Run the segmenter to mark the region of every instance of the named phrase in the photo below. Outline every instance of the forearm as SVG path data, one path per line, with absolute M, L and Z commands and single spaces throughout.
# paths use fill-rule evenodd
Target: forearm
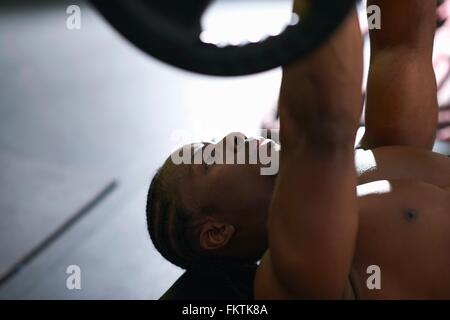
M 423 54 L 428 54 L 431 61 L 432 50 L 436 25 L 436 8 L 437 10 L 436 0 L 368 0 L 367 6 L 375 5 L 379 7 L 381 11 L 381 29 L 376 29 L 370 30 L 370 35 L 372 54 L 376 54 L 380 50 L 398 47 L 402 47 L 406 48 L 410 51 L 419 51 Z
M 279 102 L 280 112 L 285 114 L 284 121 L 284 127 L 299 127 L 303 132 L 307 132 L 312 123 L 317 124 L 317 119 L 321 119 L 320 123 L 325 124 L 327 119 L 339 118 L 358 123 L 362 110 L 362 99 L 361 95 L 363 59 L 362 43 L 356 9 L 345 22 L 325 44 L 309 56 L 295 63 L 284 68 Z M 282 131 L 283 149 L 290 148 L 289 136 L 297 140 L 299 133 L 288 134 L 288 130 Z M 318 128 L 312 128 L 314 132 Z M 334 120 L 330 120 L 331 125 Z
M 370 31 L 371 48 L 371 60 L 367 88 L 366 119 L 366 134 L 360 146 L 369 149 L 392 145 L 405 145 L 423 148 L 431 149 L 434 143 L 438 119 L 437 90 L 436 80 L 432 63 L 433 42 L 436 25 L 436 0 L 370 0 L 367 5 L 378 5 L 381 10 L 381 30 L 374 29 Z

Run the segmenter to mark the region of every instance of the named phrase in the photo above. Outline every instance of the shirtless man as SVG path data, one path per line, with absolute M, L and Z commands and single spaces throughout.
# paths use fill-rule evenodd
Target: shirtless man
M 366 109 L 366 131 L 359 148 L 355 153 L 354 144 L 361 112 L 362 44 L 356 12 L 352 13 L 330 40 L 312 55 L 284 69 L 280 98 L 281 136 L 282 147 L 280 171 L 277 177 L 263 177 L 252 165 L 174 165 L 169 158 L 154 178 L 149 192 L 147 210 L 149 231 L 156 248 L 170 261 L 184 268 L 204 270 L 208 266 L 232 265 L 238 262 L 254 262 L 263 257 L 256 273 L 254 293 L 256 299 L 330 299 L 351 298 L 374 299 L 416 299 L 450 298 L 450 158 L 431 152 L 435 138 L 437 123 L 436 83 L 432 65 L 433 38 L 436 25 L 436 0 L 369 0 L 367 5 L 378 5 L 382 12 L 382 29 L 371 31 L 372 50 Z M 366 285 L 367 267 L 377 265 L 381 271 L 381 290 L 370 290 Z M 295 1 L 294 10 L 298 10 L 301 1 Z
M 355 294 L 358 298 L 381 299 L 450 298 L 450 159 L 431 153 L 437 120 L 436 83 L 431 61 L 435 26 L 436 1 L 432 0 L 372 0 L 367 4 L 380 6 L 382 13 L 382 29 L 371 31 L 371 69 L 369 77 L 366 116 L 366 133 L 360 146 L 367 151 L 357 151 L 355 162 L 353 146 L 360 106 L 361 58 L 355 13 L 330 41 L 311 57 L 285 69 L 280 102 L 283 156 L 268 221 L 269 248 L 257 272 L 255 290 L 256 298 L 348 298 Z M 381 268 L 382 290 L 369 290 L 366 285 L 367 269 L 372 264 Z

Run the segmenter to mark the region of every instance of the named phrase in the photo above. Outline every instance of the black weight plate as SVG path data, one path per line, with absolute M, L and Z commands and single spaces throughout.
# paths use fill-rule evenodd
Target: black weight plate
M 355 4 L 356 0 L 315 0 L 309 1 L 308 10 L 302 15 L 301 22 L 293 26 L 288 26 L 282 34 L 270 37 L 258 43 L 252 43 L 242 46 L 229 46 L 220 48 L 215 45 L 201 42 L 198 36 L 198 29 L 180 25 L 153 9 L 147 4 L 153 0 L 92 0 L 93 4 L 106 19 L 125 37 L 135 45 L 147 53 L 171 65 L 193 72 L 210 75 L 227 76 L 235 76 L 253 74 L 289 64 L 305 56 L 323 43 L 341 23 Z

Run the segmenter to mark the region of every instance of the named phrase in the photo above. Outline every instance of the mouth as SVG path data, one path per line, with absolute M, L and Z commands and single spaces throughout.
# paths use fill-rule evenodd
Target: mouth
M 267 141 L 270 139 L 267 139 L 261 136 L 257 136 L 259 137 L 247 137 L 245 138 L 245 142 L 249 142 L 258 141 L 259 144 L 263 144 L 262 143 Z
M 250 137 L 245 139 L 245 142 L 248 143 L 255 141 L 259 142 L 258 143 L 258 146 L 263 146 L 268 144 L 277 145 L 278 145 L 274 140 L 265 138 L 260 136 L 258 137 Z

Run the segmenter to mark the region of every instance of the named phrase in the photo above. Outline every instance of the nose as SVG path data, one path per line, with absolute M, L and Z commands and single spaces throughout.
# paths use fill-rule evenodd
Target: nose
M 225 136 L 221 141 L 221 144 L 222 142 L 224 149 L 224 153 L 227 150 L 236 152 L 238 148 L 239 145 L 244 144 L 247 139 L 248 139 L 246 135 L 242 133 L 238 132 L 234 132 Z
M 246 135 L 242 133 L 238 132 L 234 132 L 225 136 L 222 140 L 223 143 L 226 143 L 228 140 L 229 144 L 230 142 L 234 142 L 235 145 L 240 140 L 244 141 L 248 139 Z

